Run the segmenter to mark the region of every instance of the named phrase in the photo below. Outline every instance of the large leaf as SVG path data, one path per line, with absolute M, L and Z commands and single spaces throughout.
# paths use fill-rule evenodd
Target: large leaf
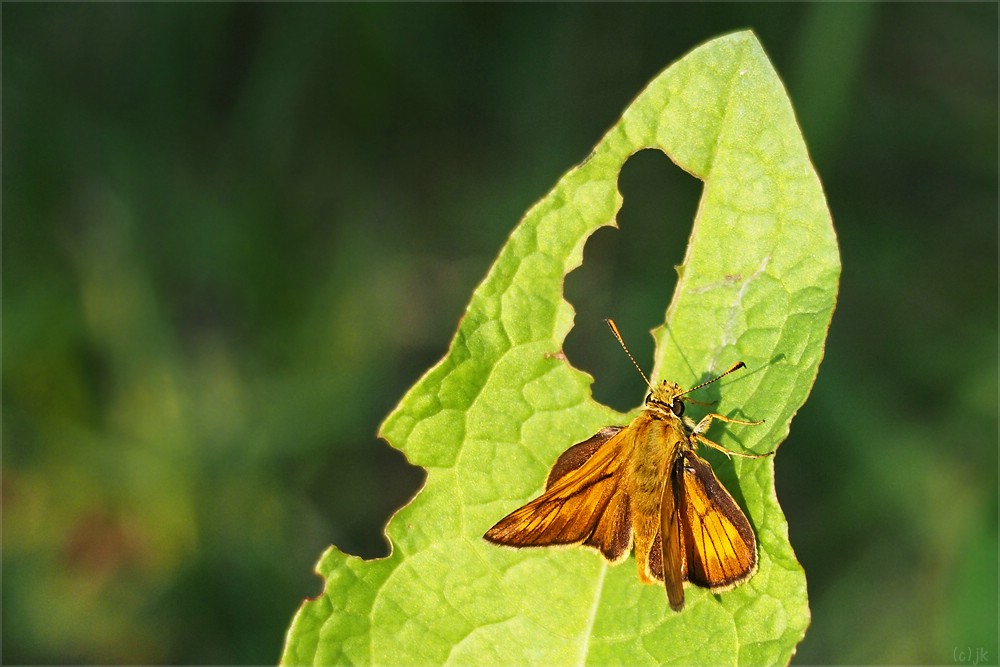
M 760 570 L 748 583 L 720 595 L 689 586 L 684 612 L 670 612 L 662 587 L 640 585 L 633 562 L 608 567 L 595 552 L 582 548 L 513 550 L 488 544 L 480 537 L 494 522 L 541 490 L 549 467 L 561 451 L 605 425 L 629 419 L 591 400 L 589 376 L 571 367 L 558 352 L 573 323 L 573 311 L 562 295 L 564 275 L 580 264 L 585 241 L 599 226 L 613 225 L 622 201 L 615 184 L 625 160 L 639 149 L 657 148 L 706 185 L 665 327 L 658 330 L 654 380 L 668 378 L 688 386 L 742 358 L 750 369 L 724 383 L 715 411 L 766 420 L 766 425 L 713 427 L 713 438 L 735 450 L 768 451 L 778 447 L 814 382 L 836 296 L 840 262 L 830 216 L 783 87 L 753 33 L 741 32 L 704 44 L 662 73 L 642 92 L 584 162 L 571 170 L 523 217 L 470 302 L 447 356 L 416 384 L 382 426 L 382 436 L 428 472 L 425 488 L 388 523 L 392 555 L 370 563 L 329 548 L 317 568 L 326 581 L 324 594 L 303 604 L 290 628 L 283 657 L 285 663 L 475 664 L 688 663 L 771 663 L 788 661 L 809 622 L 804 574 L 788 542 L 786 522 L 774 494 L 773 467 L 781 458 L 750 460 L 706 456 L 746 510 L 760 541 Z

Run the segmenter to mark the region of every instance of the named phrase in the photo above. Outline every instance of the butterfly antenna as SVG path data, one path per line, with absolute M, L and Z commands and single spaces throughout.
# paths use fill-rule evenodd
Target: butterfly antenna
M 683 396 L 694 391 L 714 382 L 738 370 L 747 367 L 743 361 L 738 362 L 726 371 L 717 376 L 706 381 L 679 394 L 678 396 Z
M 646 383 L 649 388 L 653 389 L 652 385 L 645 374 L 628 349 L 616 325 L 612 319 L 609 318 L 604 320 L 609 326 L 613 334 Z

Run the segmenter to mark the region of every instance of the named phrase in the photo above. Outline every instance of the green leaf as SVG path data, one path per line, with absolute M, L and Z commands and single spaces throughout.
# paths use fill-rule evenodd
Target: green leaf
M 714 427 L 713 438 L 736 451 L 768 451 L 778 447 L 814 382 L 836 297 L 840 261 L 829 212 L 784 89 L 753 33 L 743 31 L 705 43 L 661 74 L 642 92 L 584 162 L 571 170 L 524 216 L 470 302 L 446 357 L 417 383 L 383 424 L 381 435 L 427 471 L 426 487 L 388 523 L 392 555 L 370 563 L 329 548 L 316 568 L 326 580 L 324 594 L 303 604 L 289 629 L 283 663 L 472 664 L 549 664 L 776 663 L 789 661 L 809 622 L 805 577 L 787 539 L 787 525 L 774 493 L 773 465 L 781 459 L 729 460 L 706 453 L 722 480 L 746 510 L 760 541 L 760 570 L 749 582 L 721 595 L 687 586 L 687 606 L 681 614 L 670 611 L 662 587 L 639 584 L 632 559 L 619 566 L 607 566 L 595 552 L 582 548 L 509 550 L 486 543 L 481 536 L 493 523 L 538 493 L 557 454 L 609 423 L 625 424 L 629 418 L 591 400 L 591 377 L 571 367 L 559 353 L 575 314 L 562 295 L 564 275 L 581 264 L 584 242 L 600 226 L 613 225 L 622 201 L 615 183 L 625 160 L 639 149 L 656 148 L 706 184 L 678 285 L 658 340 L 653 379 L 668 378 L 688 387 L 742 358 L 750 368 L 718 385 L 718 412 L 766 420 L 766 425 Z

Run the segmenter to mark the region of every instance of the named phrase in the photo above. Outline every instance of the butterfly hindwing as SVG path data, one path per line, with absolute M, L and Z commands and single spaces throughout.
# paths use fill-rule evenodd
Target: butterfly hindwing
M 689 450 L 683 454 L 683 503 L 681 509 L 685 516 L 681 522 L 687 567 L 686 578 L 693 583 L 717 591 L 726 590 L 750 578 L 757 569 L 757 551 L 754 533 L 746 517 L 727 490 L 721 485 L 709 463 Z

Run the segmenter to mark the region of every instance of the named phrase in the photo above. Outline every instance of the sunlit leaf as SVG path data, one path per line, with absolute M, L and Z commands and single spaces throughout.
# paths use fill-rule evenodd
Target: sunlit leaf
M 662 149 L 679 167 L 704 181 L 704 190 L 676 291 L 657 338 L 655 380 L 665 377 L 689 386 L 741 359 L 750 369 L 719 386 L 717 411 L 766 420 L 765 426 L 712 429 L 717 442 L 736 450 L 768 451 L 778 447 L 814 382 L 836 296 L 840 258 L 822 191 L 782 85 L 753 33 L 743 32 L 716 39 L 696 49 L 654 79 L 580 165 L 572 169 L 521 220 L 471 299 L 447 355 L 410 390 L 382 426 L 382 436 L 428 473 L 425 487 L 386 527 L 393 554 L 379 561 L 362 561 L 330 547 L 316 568 L 326 581 L 323 595 L 304 603 L 290 626 L 283 663 L 476 664 L 554 664 L 787 663 L 810 622 L 804 573 L 788 543 L 786 523 L 774 493 L 773 468 L 782 458 L 729 461 L 708 456 L 755 526 L 760 544 L 760 571 L 747 584 L 718 595 L 691 587 L 683 613 L 670 612 L 662 588 L 639 584 L 632 561 L 612 568 L 586 548 L 510 550 L 483 542 L 483 531 L 542 489 L 548 468 L 561 451 L 606 425 L 629 419 L 591 400 L 589 376 L 571 367 L 559 353 L 573 322 L 573 310 L 563 297 L 563 277 L 581 263 L 584 242 L 600 226 L 613 225 L 622 201 L 615 184 L 627 157 L 644 148 Z

